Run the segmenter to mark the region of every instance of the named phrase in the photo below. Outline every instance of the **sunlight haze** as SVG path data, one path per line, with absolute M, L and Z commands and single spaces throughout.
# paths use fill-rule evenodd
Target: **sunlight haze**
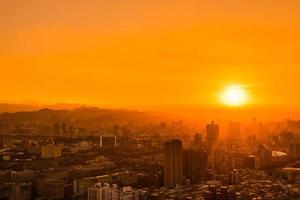
M 49 103 L 64 102 L 101 105 L 110 107 L 155 108 L 178 106 L 221 106 L 218 97 L 220 90 L 234 82 L 250 85 L 248 89 L 255 101 L 249 103 L 259 106 L 298 106 L 300 95 L 292 91 L 300 91 L 298 82 L 300 71 L 299 65 L 300 31 L 300 4 L 297 0 L 209 1 L 196 1 L 192 0 L 182 1 L 123 1 L 119 0 L 105 1 L 88 0 L 84 1 L 72 0 L 30 0 L 26 1 L 16 0 L 1 0 L 0 5 L 0 49 L 1 69 L 0 90 L 5 101 L 18 101 L 31 100 Z

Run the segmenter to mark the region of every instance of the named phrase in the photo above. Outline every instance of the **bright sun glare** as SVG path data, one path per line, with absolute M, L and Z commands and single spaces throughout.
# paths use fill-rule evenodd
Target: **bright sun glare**
M 227 105 L 230 106 L 240 106 L 246 103 L 246 102 L 248 98 L 246 90 L 242 86 L 238 85 L 233 85 L 226 87 L 222 93 L 221 98 L 222 102 Z

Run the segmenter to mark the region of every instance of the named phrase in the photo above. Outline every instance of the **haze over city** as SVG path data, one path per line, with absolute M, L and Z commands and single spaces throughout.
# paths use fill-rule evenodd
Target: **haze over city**
M 300 66 L 300 0 L 294 0 L 83 0 L 0 0 L 0 200 L 233 200 L 300 200 Z

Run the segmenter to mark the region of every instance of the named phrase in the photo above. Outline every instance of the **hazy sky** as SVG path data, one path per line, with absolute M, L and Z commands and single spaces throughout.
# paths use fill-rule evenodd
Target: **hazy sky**
M 251 94 L 251 103 L 259 105 L 279 105 L 298 106 L 300 99 L 300 0 L 294 0 L 164 0 L 0 0 L 0 61 L 1 73 L 0 84 L 1 100 L 14 101 L 30 100 L 40 102 L 73 102 L 118 107 L 130 107 L 193 106 L 213 106 L 218 103 L 216 97 L 226 85 L 235 83 L 244 85 Z

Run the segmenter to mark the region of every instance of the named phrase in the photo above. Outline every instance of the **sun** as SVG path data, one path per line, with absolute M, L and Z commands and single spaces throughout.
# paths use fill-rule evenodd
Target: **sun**
M 247 102 L 248 98 L 247 92 L 246 91 L 244 87 L 240 85 L 230 85 L 232 86 L 227 86 L 222 93 L 221 97 L 221 101 L 225 104 L 229 106 L 239 106 L 243 105 Z

